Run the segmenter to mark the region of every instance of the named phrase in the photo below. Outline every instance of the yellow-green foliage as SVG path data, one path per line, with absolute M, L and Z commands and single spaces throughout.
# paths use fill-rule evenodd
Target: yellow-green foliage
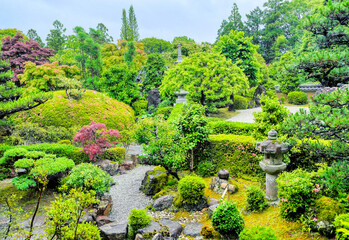
M 170 122 L 176 120 L 180 115 L 182 111 L 183 105 L 183 103 L 179 103 L 175 105 L 171 113 L 168 118 L 169 123 Z
M 60 126 L 68 128 L 75 126 L 80 126 L 80 127 L 88 125 L 92 121 L 106 124 L 108 129 L 116 129 L 120 131 L 129 128 L 134 121 L 134 112 L 128 105 L 108 97 L 101 93 L 94 91 L 86 91 L 82 98 L 79 101 L 67 99 L 65 92 L 61 91 L 54 92 L 54 98 L 39 106 L 28 111 L 15 114 L 11 119 L 17 123 L 24 122 L 32 122 L 40 124 L 42 126 Z
M 219 135 L 210 135 L 209 140 L 205 147 L 203 151 L 197 153 L 197 156 L 200 162 L 203 161 L 210 161 L 214 163 L 216 167 L 216 172 L 220 169 L 226 169 L 230 171 L 231 176 L 238 176 L 240 177 L 244 175 L 258 176 L 262 176 L 263 173 L 259 166 L 260 159 L 258 156 L 259 152 L 255 148 L 255 144 L 256 142 L 254 138 L 250 136 L 245 136 L 226 134 L 228 135 L 221 134 Z
M 110 160 L 114 162 L 118 162 L 118 163 L 122 162 L 125 158 L 126 154 L 126 149 L 122 147 L 113 147 L 115 148 L 111 148 L 104 151 L 102 159 L 103 158 Z
M 343 213 L 344 213 L 343 207 L 341 206 L 339 202 L 331 198 L 324 196 L 315 201 L 317 211 L 318 213 L 318 219 L 321 220 L 325 220 L 330 222 L 334 221 L 335 217 L 340 214 Z
M 71 143 L 71 141 L 69 140 L 61 140 L 57 143 L 60 144 L 65 144 L 70 145 Z

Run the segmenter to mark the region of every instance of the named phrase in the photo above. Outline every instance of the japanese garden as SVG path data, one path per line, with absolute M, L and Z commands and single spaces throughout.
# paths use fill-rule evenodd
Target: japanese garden
M 130 4 L 128 9 L 120 9 L 120 35 L 112 36 L 106 25 L 98 22 L 88 29 L 76 25 L 69 34 L 63 23 L 56 19 L 46 38 L 41 38 L 34 27 L 25 32 L 19 28 L 0 28 L 0 239 L 99 240 L 227 239 L 254 240 L 328 239 L 349 240 L 349 0 L 265 0 L 262 7 L 256 7 L 243 17 L 237 3 L 231 2 L 230 16 L 222 16 L 215 42 L 198 42 L 190 36 L 178 36 L 169 41 L 155 36 L 143 38 L 140 34 L 141 23 L 135 14 L 143 10 Z

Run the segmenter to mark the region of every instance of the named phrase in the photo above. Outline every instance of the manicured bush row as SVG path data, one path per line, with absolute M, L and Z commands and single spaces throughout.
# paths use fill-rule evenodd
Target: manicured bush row
M 264 176 L 263 172 L 259 166 L 260 157 L 258 155 L 262 156 L 255 148 L 256 141 L 253 137 L 249 136 L 234 135 L 228 134 L 230 135 L 219 134 L 221 135 L 209 135 L 209 141 L 196 152 L 196 159 L 199 159 L 199 162 L 208 161 L 213 162 L 216 168 L 216 172 L 220 169 L 224 168 L 230 171 L 231 176 L 235 176 L 240 177 L 243 175 L 258 176 Z
M 220 121 L 216 121 L 212 122 L 209 122 L 208 126 L 209 126 L 212 135 L 213 134 L 226 134 L 245 135 L 251 135 L 256 125 L 255 123 L 244 123 L 238 122 Z

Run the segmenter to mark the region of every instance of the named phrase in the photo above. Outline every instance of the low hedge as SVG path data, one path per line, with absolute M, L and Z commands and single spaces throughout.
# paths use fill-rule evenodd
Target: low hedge
M 292 104 L 299 105 L 303 105 L 308 103 L 308 98 L 306 93 L 304 92 L 298 91 L 295 91 L 288 93 L 287 98 L 288 102 Z
M 105 159 L 103 158 L 110 160 L 114 162 L 116 162 L 120 163 L 120 162 L 124 161 L 126 154 L 126 149 L 122 147 L 113 147 L 115 148 L 111 148 L 104 151 L 102 158 Z
M 244 175 L 248 175 L 258 177 L 264 176 L 264 173 L 259 166 L 259 161 L 262 159 L 258 156 L 264 156 L 258 152 L 255 147 L 256 141 L 253 137 L 249 136 L 236 135 L 228 134 L 220 134 L 218 135 L 209 135 L 209 141 L 196 152 L 196 158 L 200 162 L 204 161 L 208 161 L 213 162 L 216 167 L 216 172 L 220 169 L 226 169 L 230 171 L 231 176 L 240 177 Z
M 255 123 L 244 123 L 238 122 L 220 121 L 216 121 L 212 122 L 209 122 L 208 125 L 212 134 L 227 134 L 246 135 L 251 135 L 256 125 Z
M 168 120 L 169 122 L 174 121 L 179 117 L 182 112 L 183 104 L 184 103 L 177 103 L 173 108 L 173 109 L 171 113 L 168 118 Z

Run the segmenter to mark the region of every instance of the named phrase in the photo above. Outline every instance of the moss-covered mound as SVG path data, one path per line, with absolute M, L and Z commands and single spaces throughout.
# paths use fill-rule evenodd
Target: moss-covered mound
M 92 121 L 106 124 L 107 128 L 116 129 L 120 131 L 129 127 L 134 122 L 134 113 L 131 107 L 125 104 L 96 91 L 89 91 L 88 89 L 80 100 L 69 99 L 68 100 L 64 91 L 56 91 L 53 98 L 45 103 L 33 109 L 16 114 L 12 117 L 13 121 L 20 123 L 27 122 L 37 123 L 41 126 L 61 126 L 67 128 L 77 126 L 79 127 L 87 125 Z

